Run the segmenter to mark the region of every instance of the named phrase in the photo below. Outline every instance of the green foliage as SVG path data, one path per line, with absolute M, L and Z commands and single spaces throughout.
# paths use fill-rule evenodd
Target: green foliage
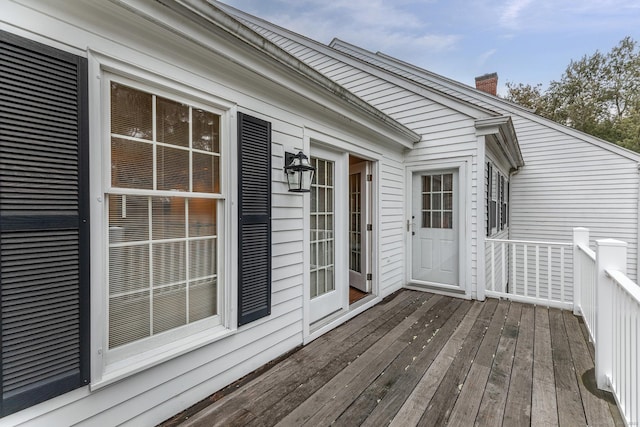
M 559 80 L 551 82 L 544 92 L 541 85 L 515 84 L 508 81 L 506 99 L 529 109 L 542 116 L 633 150 L 640 152 L 640 83 L 640 50 L 636 41 L 627 36 L 608 53 L 604 54 L 597 51 L 576 61 L 572 60 Z

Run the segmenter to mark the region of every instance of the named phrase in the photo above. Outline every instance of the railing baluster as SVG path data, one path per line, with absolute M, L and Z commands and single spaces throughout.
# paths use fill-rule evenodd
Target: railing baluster
M 564 262 L 564 247 L 561 247 L 560 250 L 561 275 L 560 282 L 560 294 L 561 302 L 565 302 L 565 294 L 564 287 L 565 289 L 564 281 L 565 283 L 564 267 L 565 269 Z
M 524 296 L 528 296 L 528 262 L 527 245 L 523 244 L 524 274 Z
M 536 298 L 540 298 L 540 283 L 539 278 L 540 264 L 539 249 L 539 245 L 535 245 L 535 269 L 536 291 Z
M 516 263 L 517 258 L 516 257 L 516 244 L 512 242 L 511 246 L 512 252 L 511 262 L 512 266 L 512 278 L 511 291 L 512 293 L 516 293 L 516 286 L 517 282 L 516 277 L 517 276 Z
M 501 245 L 501 251 L 502 263 L 501 261 L 502 268 L 501 287 L 501 291 L 505 293 L 506 288 L 507 276 L 507 269 L 508 265 L 506 262 L 506 257 L 505 252 L 508 251 L 508 247 L 506 243 L 503 242 Z
M 491 250 L 491 290 L 495 292 L 495 244 L 492 240 L 490 248 Z
M 551 299 L 552 281 L 552 247 L 548 245 L 547 252 L 547 299 Z

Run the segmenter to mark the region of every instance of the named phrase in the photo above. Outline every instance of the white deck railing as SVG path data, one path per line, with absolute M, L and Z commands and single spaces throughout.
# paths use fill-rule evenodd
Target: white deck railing
M 611 349 L 609 370 L 603 368 L 601 374 L 606 376 L 607 382 L 616 399 L 627 425 L 637 426 L 640 422 L 640 374 L 638 357 L 640 356 L 640 287 L 632 281 L 621 271 L 606 269 L 605 285 L 611 293 L 611 317 L 606 316 L 605 310 L 603 322 L 611 334 Z M 610 344 L 604 340 L 603 346 Z
M 574 313 L 582 315 L 586 326 L 592 341 L 595 342 L 596 338 L 596 273 L 596 253 L 589 248 L 589 239 L 588 230 L 581 228 L 576 228 L 574 231 L 574 296 Z
M 560 308 L 569 309 L 573 307 L 573 281 L 569 279 L 572 267 L 571 256 L 572 244 L 568 242 L 553 242 L 495 239 L 486 239 L 488 246 L 487 251 L 488 263 L 486 296 L 498 298 L 506 298 L 511 300 L 534 304 L 541 304 Z
M 487 296 L 496 297 L 565 308 L 573 307 L 574 313 L 582 315 L 595 349 L 595 374 L 598 387 L 613 392 L 626 426 L 640 426 L 640 287 L 627 277 L 627 244 L 618 240 L 606 239 L 596 241 L 596 252 L 589 248 L 589 231 L 584 228 L 575 228 L 573 243 L 539 242 L 487 239 Z M 566 280 L 569 258 L 573 270 L 572 281 Z

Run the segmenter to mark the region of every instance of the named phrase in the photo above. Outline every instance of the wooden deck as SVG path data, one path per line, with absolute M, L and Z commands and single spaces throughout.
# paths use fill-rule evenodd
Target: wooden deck
M 403 289 L 378 305 L 304 347 L 187 419 L 180 426 L 299 426 L 303 425 L 370 426 L 466 426 L 471 425 L 502 426 L 606 426 L 623 425 L 612 397 L 595 389 L 593 357 L 581 320 L 569 312 L 495 300 L 480 302 L 463 300 Z

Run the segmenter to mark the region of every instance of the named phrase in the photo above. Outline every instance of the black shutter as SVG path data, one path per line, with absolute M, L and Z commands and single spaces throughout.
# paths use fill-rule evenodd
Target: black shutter
M 239 239 L 238 243 L 239 261 L 238 275 L 239 279 L 238 301 L 239 305 L 238 325 L 246 324 L 270 314 L 271 310 L 271 123 L 240 113 L 238 117 L 239 173 Z
M 486 235 L 489 236 L 491 235 L 492 223 L 492 188 L 493 182 L 492 180 L 493 176 L 493 172 L 491 163 L 487 162 L 487 175 L 486 206 Z
M 87 74 L 86 59 L 17 37 L 0 31 L 0 286 L 1 336 L 0 412 L 3 416 L 67 392 L 88 383 L 89 304 L 88 199 Z

